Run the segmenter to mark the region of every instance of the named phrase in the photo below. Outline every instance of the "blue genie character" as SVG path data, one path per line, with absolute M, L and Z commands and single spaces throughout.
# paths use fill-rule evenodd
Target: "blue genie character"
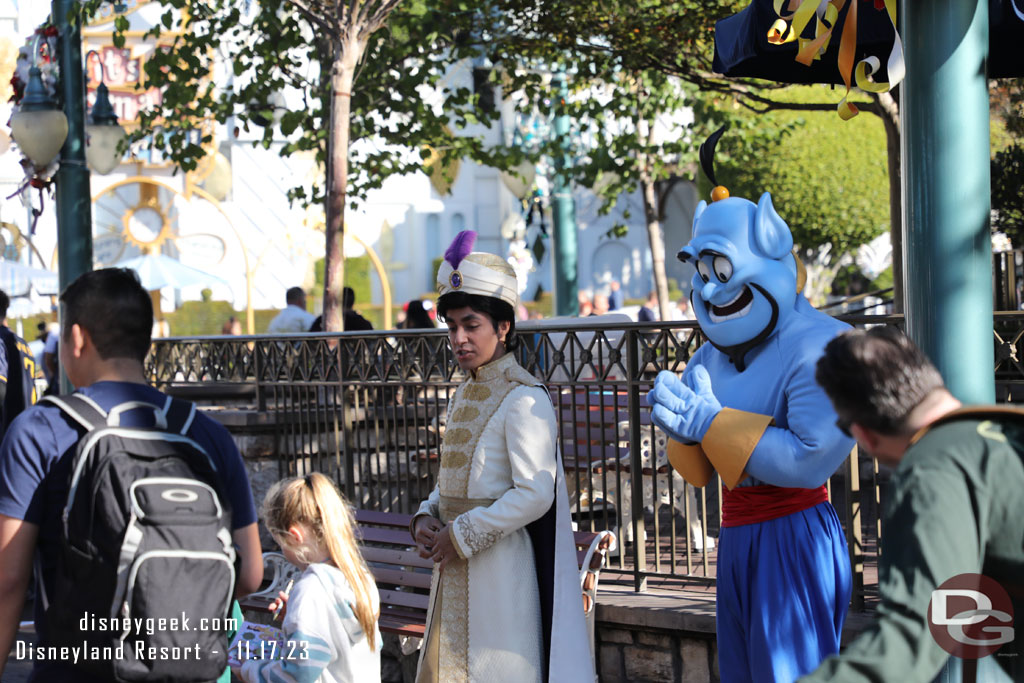
M 724 484 L 717 581 L 717 631 L 722 681 L 791 681 L 815 669 L 824 658 L 837 652 L 851 591 L 850 563 L 843 531 L 823 485 L 848 456 L 854 442 L 839 427 L 829 399 L 814 380 L 815 365 L 827 342 L 849 326 L 815 310 L 798 290 L 802 268 L 792 253 L 793 236 L 765 192 L 756 205 L 743 198 L 730 198 L 725 187 L 714 189 L 711 206 L 701 201 L 695 212 L 692 239 L 677 256 L 696 267 L 691 296 L 692 309 L 708 341 L 697 350 L 681 377 L 663 370 L 648 396 L 653 421 L 671 437 L 667 454 L 672 465 L 692 485 L 703 487 L 716 469 Z M 711 159 L 720 130 L 702 146 L 701 159 L 706 173 L 715 183 Z

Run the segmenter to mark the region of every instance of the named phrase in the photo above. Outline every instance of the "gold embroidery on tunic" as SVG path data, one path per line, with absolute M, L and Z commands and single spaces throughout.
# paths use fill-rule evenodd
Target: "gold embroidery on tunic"
M 442 454 L 441 464 L 441 468 L 446 469 L 456 469 L 464 467 L 468 462 L 468 458 L 465 453 L 457 451 L 447 451 Z
M 461 428 L 462 427 L 446 431 L 444 440 L 447 445 L 454 446 L 460 446 L 469 442 L 473 437 L 473 433 L 469 429 Z
M 451 420 L 453 423 L 466 422 L 470 422 L 476 419 L 480 414 L 477 408 L 470 406 L 464 406 L 456 411 Z
M 442 591 L 441 620 L 439 647 L 439 673 L 445 676 L 443 680 L 458 683 L 469 683 L 469 574 L 467 561 L 455 560 L 448 564 L 441 574 L 439 584 Z
M 464 399 L 471 401 L 485 401 L 491 397 L 491 390 L 487 386 L 480 384 L 468 384 L 464 393 Z

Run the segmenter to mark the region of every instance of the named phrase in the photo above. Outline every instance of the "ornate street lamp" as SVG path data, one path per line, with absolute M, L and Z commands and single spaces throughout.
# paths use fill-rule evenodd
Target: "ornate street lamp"
M 99 62 L 101 76 L 91 114 L 85 127 L 87 139 L 85 153 L 88 166 L 99 175 L 107 175 L 119 165 L 122 157 L 120 145 L 126 136 L 125 130 L 119 125 L 118 120 L 109 100 L 109 92 L 105 82 L 105 70 L 101 62 Z M 99 57 L 99 53 L 92 51 L 86 55 L 86 64 L 90 55 L 95 54 Z
M 58 107 L 57 103 L 49 94 L 43 84 L 40 69 L 36 66 L 32 66 L 29 72 L 29 80 L 18 111 L 11 119 L 12 136 L 24 154 L 32 163 L 36 169 L 45 169 L 58 155 L 68 135 L 68 121 L 66 115 Z

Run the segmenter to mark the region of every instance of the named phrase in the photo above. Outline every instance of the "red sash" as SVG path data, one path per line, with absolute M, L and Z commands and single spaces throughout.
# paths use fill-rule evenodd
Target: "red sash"
M 732 488 L 723 488 L 721 527 L 733 527 L 768 521 L 810 508 L 828 499 L 826 485 L 813 489 L 801 488 L 786 488 L 766 485 Z

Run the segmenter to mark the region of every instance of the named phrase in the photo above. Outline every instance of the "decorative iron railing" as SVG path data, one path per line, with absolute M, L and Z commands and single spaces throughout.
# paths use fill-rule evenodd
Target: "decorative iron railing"
M 263 337 L 216 337 L 156 340 L 147 366 L 158 387 L 181 394 L 199 396 L 260 413 L 272 427 L 281 476 L 316 470 L 332 476 L 357 507 L 407 513 L 415 510 L 434 485 L 447 402 L 461 379 L 442 329 Z M 665 458 L 663 436 L 652 427 L 645 396 L 659 370 L 681 371 L 703 339 L 695 323 L 609 324 L 583 319 L 562 325 L 520 324 L 518 361 L 548 386 L 559 422 L 560 445 L 575 521 L 580 528 L 612 528 L 622 541 L 610 569 L 630 576 L 637 590 L 643 590 L 650 579 L 677 579 L 712 585 L 716 556 L 712 546 L 720 525 L 720 481 L 696 491 L 671 470 Z M 829 481 L 830 492 L 847 532 L 856 579 L 855 604 L 860 605 L 872 589 L 864 586 L 864 565 L 874 557 L 881 532 L 879 508 L 885 477 L 868 458 L 851 458 Z M 1024 314 L 1000 314 L 995 321 L 996 377 L 1002 401 L 1024 383 L 1021 342 L 1024 332 Z M 902 324 L 902 316 L 846 318 L 853 325 Z

